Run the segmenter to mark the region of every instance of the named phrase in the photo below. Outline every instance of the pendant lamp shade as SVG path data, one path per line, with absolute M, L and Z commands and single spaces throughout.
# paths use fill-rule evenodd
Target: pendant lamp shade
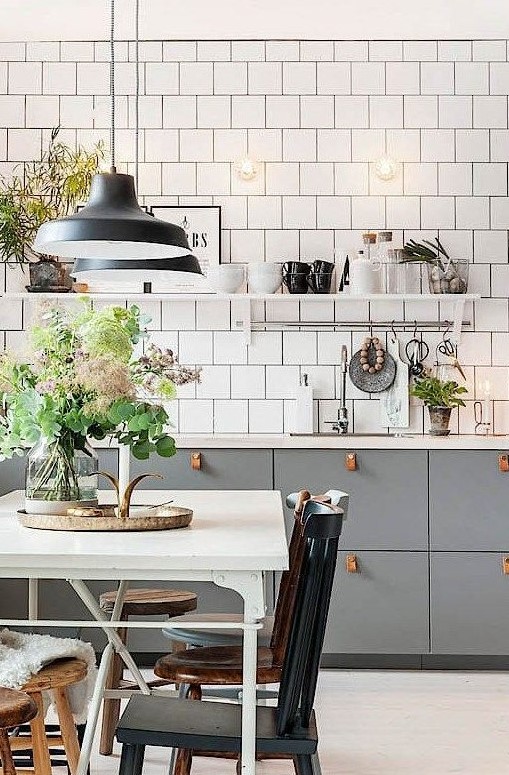
M 33 249 L 40 253 L 67 258 L 126 259 L 181 257 L 191 253 L 185 231 L 178 226 L 153 217 L 143 211 L 137 202 L 133 176 L 112 171 L 95 175 L 92 180 L 88 204 L 79 212 L 42 224 L 37 233 Z M 191 271 L 202 273 L 195 258 L 197 268 Z

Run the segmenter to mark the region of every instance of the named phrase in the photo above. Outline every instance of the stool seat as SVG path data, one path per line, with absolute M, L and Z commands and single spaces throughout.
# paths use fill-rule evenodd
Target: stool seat
M 73 684 L 78 683 L 85 679 L 87 674 L 87 663 L 75 657 L 57 660 L 42 668 L 39 673 L 31 677 L 23 686 L 23 691 L 33 693 L 47 691 L 69 686 Z
M 206 684 L 230 686 L 242 683 L 243 669 L 243 652 L 242 647 L 232 646 L 193 648 L 160 657 L 155 666 L 154 671 L 157 676 L 172 682 L 200 686 Z M 280 681 L 282 666 L 278 664 L 273 649 L 263 647 L 257 650 L 257 672 L 256 681 L 260 684 L 276 683 Z
M 6 688 L 0 686 L 0 729 L 9 729 L 26 723 L 33 719 L 37 713 L 37 707 L 34 701 L 24 692 Z
M 124 600 L 122 614 L 124 618 L 131 616 L 154 616 L 159 615 L 176 616 L 194 610 L 197 605 L 197 594 L 186 590 L 137 588 L 127 590 Z M 117 591 L 108 591 L 100 596 L 100 608 L 108 613 L 112 612 L 116 599 Z
M 241 624 L 243 620 L 242 614 L 209 613 L 205 614 L 196 614 L 192 613 L 177 617 L 171 621 L 179 624 L 178 628 L 162 627 L 163 636 L 174 642 L 181 642 L 195 646 L 221 646 L 242 645 L 242 629 L 222 629 L 219 623 L 217 627 L 204 629 L 194 628 L 192 623 L 224 622 Z M 268 616 L 263 621 L 263 626 L 258 632 L 258 645 L 263 646 L 269 646 L 274 622 L 274 616 Z

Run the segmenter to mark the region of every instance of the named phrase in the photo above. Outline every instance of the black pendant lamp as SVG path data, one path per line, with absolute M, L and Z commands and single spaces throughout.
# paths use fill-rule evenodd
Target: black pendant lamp
M 114 0 L 111 0 L 110 73 L 111 118 L 110 135 L 111 168 L 109 172 L 95 174 L 92 180 L 88 204 L 79 212 L 42 224 L 37 233 L 33 248 L 40 253 L 67 258 L 76 258 L 75 273 L 91 262 L 96 269 L 126 268 L 126 264 L 136 270 L 144 269 L 144 260 L 165 259 L 159 268 L 202 275 L 198 260 L 191 252 L 185 231 L 178 226 L 158 219 L 145 212 L 138 204 L 134 176 L 116 172 L 115 163 L 115 71 L 114 36 L 115 16 Z M 139 86 L 139 72 L 138 49 L 139 0 L 136 4 L 136 173 L 138 179 L 139 135 L 138 108 Z M 122 266 L 115 263 L 122 260 Z

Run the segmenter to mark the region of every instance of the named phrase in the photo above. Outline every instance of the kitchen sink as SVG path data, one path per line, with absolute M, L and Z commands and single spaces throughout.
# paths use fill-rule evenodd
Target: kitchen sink
M 363 438 L 376 437 L 385 438 L 383 437 L 392 438 L 413 438 L 415 434 L 407 433 L 399 433 L 395 432 L 387 433 L 378 432 L 368 433 L 351 433 L 341 434 L 337 432 L 324 432 L 302 433 L 296 432 L 298 433 L 290 433 L 290 436 L 299 437 L 326 437 L 349 438 Z

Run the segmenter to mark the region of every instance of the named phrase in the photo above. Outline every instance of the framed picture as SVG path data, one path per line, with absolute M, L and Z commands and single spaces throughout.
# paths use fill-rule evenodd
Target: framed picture
M 179 226 L 186 232 L 192 253 L 196 256 L 205 275 L 210 267 L 219 265 L 221 258 L 221 206 L 175 206 L 155 205 L 150 207 L 150 211 L 155 217 Z

